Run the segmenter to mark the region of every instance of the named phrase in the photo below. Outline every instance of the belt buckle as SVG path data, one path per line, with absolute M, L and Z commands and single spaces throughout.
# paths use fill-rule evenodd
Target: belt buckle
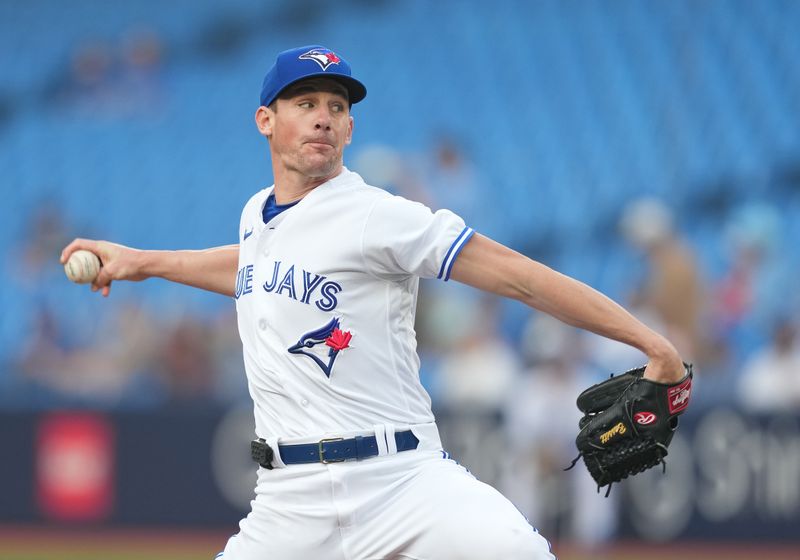
M 343 462 L 345 461 L 345 458 L 333 459 L 325 459 L 324 454 L 323 444 L 329 442 L 342 441 L 345 438 L 339 437 L 337 438 L 329 438 L 323 439 L 318 442 L 318 447 L 319 459 L 321 463 L 325 464 Z

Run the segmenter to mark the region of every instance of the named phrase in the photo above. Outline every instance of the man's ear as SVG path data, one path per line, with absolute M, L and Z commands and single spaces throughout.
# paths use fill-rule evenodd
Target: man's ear
M 272 135 L 274 112 L 268 107 L 264 106 L 260 106 L 255 113 L 255 120 L 257 128 L 262 135 L 268 138 Z
M 348 129 L 345 140 L 345 144 L 347 145 L 351 144 L 354 127 L 354 120 L 352 116 L 349 117 L 349 122 Z

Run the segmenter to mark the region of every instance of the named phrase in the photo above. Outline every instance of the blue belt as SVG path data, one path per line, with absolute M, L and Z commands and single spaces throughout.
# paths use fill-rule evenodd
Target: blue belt
M 333 463 L 354 459 L 359 460 L 379 455 L 379 451 L 376 436 L 357 436 L 353 438 L 335 438 L 323 439 L 316 443 L 307 444 L 279 445 L 280 456 L 284 464 Z M 253 459 L 265 468 L 270 468 L 274 453 L 262 438 L 251 442 L 251 455 Z M 395 432 L 394 438 L 398 452 L 416 449 L 419 441 L 412 431 Z

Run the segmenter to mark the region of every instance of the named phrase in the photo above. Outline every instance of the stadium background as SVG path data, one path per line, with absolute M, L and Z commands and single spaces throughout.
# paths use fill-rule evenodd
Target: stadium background
M 422 377 L 437 406 L 447 447 L 480 477 L 499 486 L 559 545 L 564 558 L 637 558 L 646 554 L 747 555 L 755 540 L 771 542 L 758 556 L 796 558 L 800 549 L 800 378 L 796 330 L 799 304 L 794 278 L 800 255 L 800 68 L 800 5 L 791 1 L 523 2 L 358 0 L 109 2 L 0 2 L 0 185 L 0 252 L 5 280 L 0 288 L 0 558 L 91 558 L 214 557 L 246 509 L 253 476 L 244 451 L 252 429 L 231 301 L 158 281 L 115 286 L 108 301 L 66 282 L 56 256 L 73 236 L 100 237 L 143 248 L 199 248 L 236 242 L 239 210 L 253 192 L 271 183 L 267 147 L 252 124 L 261 79 L 280 49 L 318 42 L 344 54 L 370 89 L 366 101 L 354 107 L 355 137 L 344 161 L 369 181 L 409 197 L 458 211 L 478 230 L 604 291 L 671 336 L 698 367 L 697 393 L 665 475 L 643 476 L 617 487 L 610 501 L 595 495 L 578 474 L 559 472 L 571 452 L 572 400 L 579 386 L 641 361 L 641 355 L 555 325 L 514 303 L 494 301 L 465 288 L 423 283 L 419 320 Z M 130 545 L 144 535 L 145 551 Z

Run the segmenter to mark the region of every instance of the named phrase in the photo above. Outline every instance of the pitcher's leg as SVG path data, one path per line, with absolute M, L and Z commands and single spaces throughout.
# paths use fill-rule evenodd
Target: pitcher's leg
M 547 540 L 536 531 L 510 501 L 492 487 L 477 480 L 462 467 L 450 459 L 428 453 L 412 465 L 405 465 L 407 470 L 400 480 L 386 486 L 382 496 L 377 497 L 373 504 L 365 504 L 364 511 L 370 511 L 369 515 L 362 515 L 358 530 L 359 536 L 349 541 L 360 549 L 357 559 L 362 560 L 401 558 L 407 557 L 422 560 L 483 560 L 496 558 L 506 560 L 555 560 Z M 358 545 L 371 541 L 376 545 L 366 550 Z
M 307 560 L 313 558 L 344 560 L 341 536 L 339 531 L 337 514 L 330 491 L 331 484 L 329 473 L 323 464 L 268 471 L 260 470 L 256 499 L 251 502 L 251 512 L 240 523 L 240 532 L 230 538 L 219 560 L 263 560 L 267 558 L 286 560 Z

